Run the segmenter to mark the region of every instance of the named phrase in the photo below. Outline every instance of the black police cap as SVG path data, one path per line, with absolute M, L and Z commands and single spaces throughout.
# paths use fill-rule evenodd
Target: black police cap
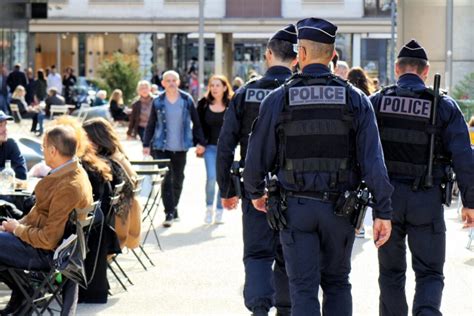
M 298 39 L 304 39 L 316 42 L 324 43 L 328 44 L 332 44 L 336 41 L 337 26 L 326 20 L 318 18 L 307 18 L 301 20 L 297 22 L 297 27 Z
M 284 28 L 278 31 L 272 36 L 271 40 L 274 39 L 281 40 L 289 42 L 293 44 L 297 44 L 297 34 L 295 26 L 292 23 Z
M 401 49 L 397 57 L 397 58 L 401 58 L 405 57 L 422 59 L 424 60 L 428 60 L 428 58 L 425 49 L 414 39 L 412 39 L 412 40 L 405 44 Z

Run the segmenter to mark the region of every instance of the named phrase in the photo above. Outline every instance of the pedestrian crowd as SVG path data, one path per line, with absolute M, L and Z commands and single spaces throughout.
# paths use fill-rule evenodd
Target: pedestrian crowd
M 82 123 L 70 117 L 58 117 L 45 132 L 42 146 L 46 165 L 29 209 L 23 209 L 24 218 L 3 221 L 0 243 L 7 251 L 0 252 L 0 263 L 24 268 L 45 267 L 62 236 L 67 218 L 71 210 L 100 200 L 103 218 L 115 218 L 91 232 L 90 252 L 97 255 L 86 257 L 85 268 L 90 283 L 86 290 L 70 284 L 63 293 L 65 314 L 74 313 L 76 303 L 106 303 L 108 294 L 107 262 L 124 249 L 137 247 L 140 222 L 133 196 L 138 181 L 113 126 L 114 121 L 128 125 L 127 139 L 142 141 L 144 157 L 169 160 L 161 191 L 164 213 L 163 227 L 170 227 L 180 220 L 179 206 L 188 151 L 193 147 L 197 157 L 202 158 L 206 172 L 205 199 L 199 208 L 205 224 L 223 224 L 225 209 L 235 209 L 241 200 L 243 230 L 244 304 L 253 315 L 266 315 L 273 306 L 280 315 L 352 315 L 352 299 L 349 278 L 354 237 L 364 237 L 364 228 L 353 220 L 370 204 L 374 218 L 373 234 L 379 257 L 380 315 L 408 315 L 405 291 L 406 239 L 412 254 L 412 266 L 416 276 L 416 292 L 413 302 L 413 314 L 440 315 L 446 240 L 443 206 L 450 203 L 448 170 L 455 172 L 464 207 L 462 211 L 465 227 L 474 227 L 474 165 L 467 124 L 455 101 L 444 93 L 426 86 L 429 70 L 428 52 L 415 40 L 406 43 L 399 52 L 395 66 L 397 84 L 381 88 L 361 67 L 351 67 L 337 56 L 335 45 L 337 26 L 324 19 L 306 18 L 279 30 L 269 39 L 265 52 L 266 73 L 256 74 L 245 84 L 238 76 L 231 82 L 221 74 L 210 75 L 205 95 L 198 100 L 197 64 L 193 63 L 188 74 L 190 94 L 180 88 L 182 78 L 178 72 L 169 70 L 137 83 L 135 100 L 129 107 L 124 104 L 121 89 L 114 89 L 108 101 L 106 90 L 97 91 L 93 106 L 108 105 L 113 121 L 102 118 L 91 118 Z M 6 121 L 20 119 L 10 106 L 15 105 L 22 117 L 33 119 L 32 131 L 43 134 L 43 121 L 52 105 L 73 103 L 73 88 L 77 80 L 70 66 L 62 79 L 53 65 L 46 76 L 40 69 L 35 80 L 30 68 L 24 73 L 18 64 L 9 75 L 4 66 L 0 75 L 0 168 L 10 159 L 18 178 L 27 169 L 15 142 L 8 139 Z M 0 279 L 12 289 L 11 300 L 1 314 L 13 314 L 25 298 L 8 274 L 0 271 Z M 122 182 L 124 187 L 118 209 L 111 210 L 111 193 Z M 360 198 L 365 186 L 373 199 L 362 207 Z M 317 300 L 320 287 L 323 292 L 323 302 Z

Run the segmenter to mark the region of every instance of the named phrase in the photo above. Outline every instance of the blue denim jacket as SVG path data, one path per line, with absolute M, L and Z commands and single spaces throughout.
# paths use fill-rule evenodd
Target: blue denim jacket
M 166 123 L 165 102 L 165 93 L 162 93 L 153 100 L 153 108 L 145 133 L 143 144 L 144 147 L 149 147 L 151 143 L 154 150 L 165 150 L 167 128 Z M 195 145 L 196 142 L 204 146 L 206 145 L 197 112 L 195 108 L 193 99 L 189 94 L 181 90 L 179 90 L 180 95 L 183 100 L 182 104 L 183 116 L 183 142 L 185 150 L 187 150 Z

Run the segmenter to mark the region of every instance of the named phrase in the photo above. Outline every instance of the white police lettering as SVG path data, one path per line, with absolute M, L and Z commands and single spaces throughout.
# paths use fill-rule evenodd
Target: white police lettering
M 385 113 L 413 116 L 417 117 L 426 118 L 430 118 L 431 114 L 431 110 L 432 102 L 428 100 L 419 99 L 406 97 L 390 96 L 383 96 L 381 104 L 380 112 Z
M 265 89 L 248 89 L 247 88 L 245 101 L 248 102 L 255 102 L 259 103 L 263 101 L 263 99 L 273 90 Z
M 302 87 L 293 87 L 289 89 L 289 106 L 311 104 L 346 104 L 346 99 L 345 88 L 337 86 L 306 86 Z

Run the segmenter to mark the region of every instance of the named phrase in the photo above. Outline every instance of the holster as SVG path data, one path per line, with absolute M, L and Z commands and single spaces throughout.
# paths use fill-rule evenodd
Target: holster
M 232 185 L 234 189 L 235 194 L 238 198 L 242 198 L 242 185 L 241 176 L 242 174 L 240 168 L 240 164 L 238 161 L 234 161 L 232 165 L 231 171 Z
M 267 196 L 266 207 L 267 211 L 266 213 L 267 221 L 270 227 L 275 230 L 281 230 L 285 228 L 287 224 L 286 220 L 285 215 L 287 208 L 286 200 L 285 195 L 281 189 L 277 179 L 270 179 L 270 177 L 266 177 L 266 186 Z
M 442 194 L 443 204 L 447 206 L 447 207 L 451 206 L 453 189 L 454 184 L 455 180 L 455 175 L 452 166 L 447 166 L 445 170 L 446 180 L 441 184 L 442 190 Z
M 360 229 L 363 223 L 367 208 L 369 204 L 371 197 L 370 192 L 363 182 L 356 191 L 347 191 L 339 197 L 334 210 L 335 215 L 340 216 L 346 217 L 354 227 L 356 229 Z

